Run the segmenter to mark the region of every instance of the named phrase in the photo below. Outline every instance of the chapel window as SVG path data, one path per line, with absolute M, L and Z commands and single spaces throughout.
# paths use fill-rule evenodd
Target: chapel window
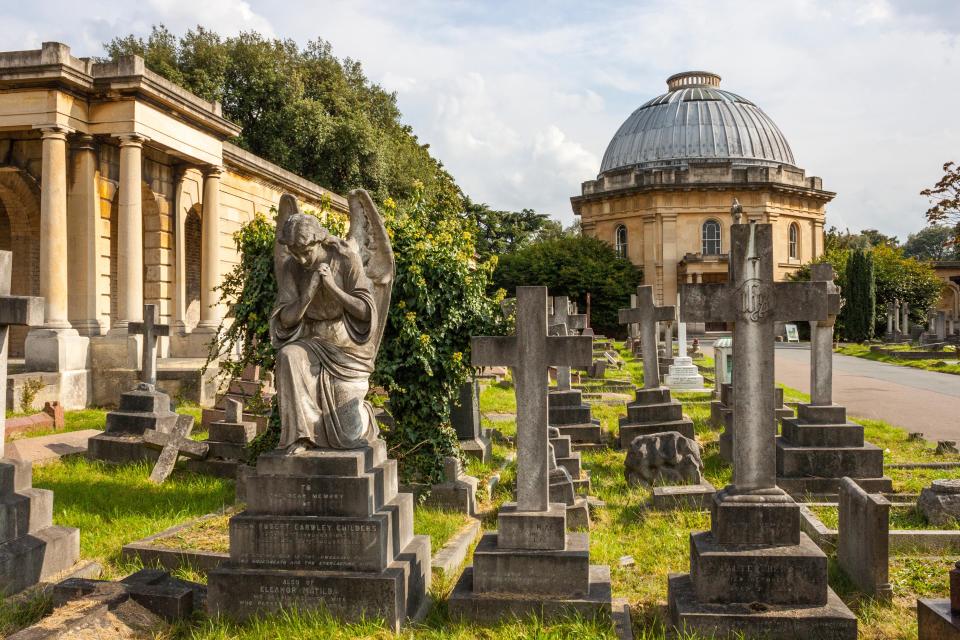
M 790 224 L 789 231 L 788 247 L 789 251 L 789 258 L 794 259 L 799 259 L 799 225 L 795 222 Z
M 719 222 L 715 220 L 708 220 L 703 224 L 702 231 L 702 255 L 720 255 L 722 250 L 721 241 L 721 226 Z
M 623 225 L 618 225 L 615 232 L 615 248 L 617 256 L 623 258 L 627 258 L 627 228 Z

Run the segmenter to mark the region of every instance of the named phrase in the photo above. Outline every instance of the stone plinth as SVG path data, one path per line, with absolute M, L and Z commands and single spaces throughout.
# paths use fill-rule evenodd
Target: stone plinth
M 590 477 L 588 472 L 582 468 L 582 461 L 581 452 L 574 451 L 570 436 L 561 435 L 557 428 L 552 427 L 548 429 L 549 443 L 552 445 L 556 463 L 559 467 L 566 469 L 569 474 L 576 494 L 583 495 L 589 492 L 590 486 Z
M 739 501 L 724 492 L 716 495 L 713 502 L 711 531 L 691 534 L 690 574 L 670 576 L 668 583 L 668 605 L 672 624 L 679 629 L 705 637 L 732 637 L 739 633 L 747 637 L 797 640 L 816 639 L 854 640 L 857 636 L 856 618 L 827 585 L 827 557 L 814 542 L 799 530 L 799 506 L 790 499 Z
M 226 478 L 236 478 L 237 468 L 247 460 L 249 443 L 261 433 L 255 420 L 246 420 L 242 413 L 242 405 L 238 400 L 227 399 L 226 415 L 223 420 L 211 422 L 208 428 L 208 438 L 204 442 L 207 446 L 206 456 L 199 460 L 190 459 L 187 463 L 187 468 L 193 471 Z
M 79 558 L 79 529 L 52 525 L 53 501 L 53 491 L 32 488 L 32 469 L 30 463 L 0 457 L 0 596 L 12 595 L 71 567 Z
M 960 615 L 954 614 L 951 609 L 951 603 L 949 599 L 918 599 L 917 604 L 918 640 L 960 640 Z
M 548 395 L 548 417 L 549 425 L 560 430 L 561 435 L 569 436 L 574 444 L 600 444 L 603 439 L 599 420 L 592 419 L 590 406 L 582 400 L 582 390 L 551 391 Z
M 668 372 L 664 379 L 664 385 L 672 389 L 683 390 L 704 390 L 704 380 L 703 376 L 699 374 L 699 369 L 693 362 L 692 358 L 684 356 L 673 357 L 673 363 L 669 365 Z
M 797 416 L 782 419 L 781 437 L 777 439 L 777 485 L 798 499 L 807 494 L 837 494 L 842 477 L 849 477 L 870 493 L 892 492 L 892 481 L 883 475 L 883 450 L 864 440 L 863 426 L 847 421 L 845 407 L 837 405 L 818 406 L 800 403 Z
M 861 592 L 873 597 L 885 599 L 892 599 L 892 588 L 889 582 L 889 517 L 890 503 L 884 496 L 868 494 L 850 478 L 842 478 L 839 487 L 839 516 L 837 558 L 840 565 Z
M 143 434 L 148 429 L 165 433 L 171 433 L 177 421 L 177 414 L 170 410 L 171 405 L 169 396 L 149 384 L 141 383 L 135 389 L 122 394 L 118 410 L 107 413 L 105 432 L 89 440 L 88 457 L 109 462 L 122 463 L 142 460 L 155 461 L 160 453 L 143 447 Z
M 638 436 L 664 432 L 675 431 L 688 438 L 694 439 L 693 422 L 682 413 L 682 404 L 670 398 L 670 390 L 664 387 L 648 389 L 637 389 L 635 401 L 627 405 L 627 416 L 619 420 L 620 437 L 619 441 L 621 450 L 628 448 L 632 439 Z
M 563 504 L 551 503 L 547 512 L 518 512 L 513 505 L 505 505 L 499 516 L 499 532 L 484 533 L 474 552 L 474 565 L 461 575 L 448 602 L 450 617 L 488 623 L 535 614 L 549 620 L 576 613 L 588 619 L 610 615 L 612 603 L 609 568 L 589 563 L 589 534 L 585 532 L 566 532 L 566 511 Z
M 465 513 L 471 516 L 476 515 L 476 490 L 479 482 L 477 478 L 464 474 L 461 468 L 459 459 L 455 457 L 448 457 L 444 459 L 445 481 L 432 486 L 430 494 L 425 503 L 429 506 L 450 511 Z
M 711 408 L 710 423 L 713 428 L 725 428 L 726 424 L 726 416 L 732 414 L 733 409 L 732 402 L 732 383 L 723 383 L 716 388 L 715 393 L 715 399 L 711 401 Z
M 451 403 L 451 424 L 456 431 L 461 448 L 467 456 L 476 458 L 483 462 L 487 462 L 490 458 L 492 447 L 490 438 L 481 427 L 479 401 L 479 382 L 474 379 L 461 386 L 458 400 Z
M 208 606 L 210 613 L 240 620 L 286 608 L 326 609 L 341 620 L 350 621 L 381 616 L 389 628 L 397 630 L 406 619 L 417 617 L 425 603 L 431 577 L 429 537 L 413 535 L 413 495 L 397 492 L 396 461 L 387 459 L 385 442 L 378 440 L 371 446 L 353 450 L 311 450 L 291 457 L 278 451 L 260 456 L 256 472 L 246 479 L 247 509 L 230 520 L 230 560 L 208 574 Z

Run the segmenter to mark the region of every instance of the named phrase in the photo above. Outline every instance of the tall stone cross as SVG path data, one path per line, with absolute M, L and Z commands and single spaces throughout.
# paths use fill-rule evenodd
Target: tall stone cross
M 547 289 L 543 287 L 517 287 L 516 335 L 507 337 L 478 336 L 471 339 L 472 363 L 473 367 L 506 366 L 512 367 L 517 404 L 517 511 L 545 512 L 549 510 L 548 429 L 548 398 L 547 375 L 549 366 L 586 367 L 592 362 L 592 338 L 588 336 L 547 336 Z
M 832 405 L 832 365 L 834 325 L 843 303 L 838 286 L 834 282 L 835 274 L 831 264 L 813 264 L 811 268 L 811 282 L 826 282 L 827 294 L 827 317 L 823 320 L 810 322 L 811 336 L 811 372 L 810 391 L 812 405 Z
M 825 282 L 773 282 L 773 265 L 772 225 L 752 223 L 731 225 L 731 248 L 729 256 L 729 282 L 724 284 L 683 284 L 681 291 L 681 320 L 687 322 L 735 322 L 733 345 L 736 370 L 733 387 L 735 405 L 733 440 L 734 464 L 732 494 L 782 494 L 776 487 L 775 433 L 769 426 L 775 423 L 774 365 L 775 323 L 779 321 L 822 321 L 828 317 L 827 286 Z
M 40 297 L 10 295 L 12 271 L 12 251 L 0 251 L 0 459 L 4 454 L 7 370 L 9 329 L 10 325 L 39 326 L 44 323 L 44 299 Z
M 552 301 L 553 310 L 548 316 L 548 333 L 553 336 L 577 335 L 576 331 L 586 329 L 586 315 L 571 312 L 571 304 L 567 296 L 553 296 Z M 557 370 L 557 388 L 561 391 L 569 391 L 571 387 L 571 368 L 567 366 L 559 366 Z
M 675 316 L 675 306 L 656 306 L 654 299 L 652 285 L 637 286 L 636 301 L 636 306 L 629 309 L 620 309 L 618 314 L 619 324 L 638 324 L 640 329 L 644 377 L 644 389 L 660 388 L 659 365 L 657 347 L 657 323 L 661 321 L 673 320 Z
M 128 322 L 128 333 L 144 335 L 141 371 L 141 381 L 156 386 L 157 378 L 157 356 L 156 352 L 158 336 L 169 336 L 169 325 L 159 323 L 159 313 L 156 305 L 150 304 L 144 304 L 143 322 Z

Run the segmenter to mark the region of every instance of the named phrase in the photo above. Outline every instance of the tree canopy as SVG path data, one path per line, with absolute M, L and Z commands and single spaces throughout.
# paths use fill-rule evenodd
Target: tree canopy
M 927 197 L 932 204 L 925 214 L 930 224 L 947 224 L 952 227 L 954 234 L 954 243 L 960 243 L 960 165 L 952 161 L 944 164 L 942 168 L 944 175 L 933 187 L 922 190 L 920 194 Z
M 922 260 L 938 261 L 943 260 L 960 260 L 960 244 L 956 243 L 955 239 L 958 233 L 956 229 L 946 225 L 935 224 L 924 228 L 917 232 L 910 234 L 903 245 L 904 255 Z
M 493 286 L 504 289 L 508 295 L 514 295 L 517 286 L 548 286 L 551 295 L 567 295 L 578 301 L 581 311 L 585 310 L 586 293 L 591 293 L 591 324 L 598 332 L 610 335 L 622 334 L 625 329 L 618 324 L 617 311 L 628 306 L 630 295 L 641 282 L 641 272 L 628 260 L 617 256 L 615 250 L 604 241 L 591 237 L 576 235 L 565 235 L 529 244 L 501 257 L 493 274 Z
M 271 39 L 250 31 L 234 37 L 223 37 L 200 26 L 178 37 L 159 24 L 146 39 L 131 35 L 116 38 L 104 45 L 110 59 L 134 53 L 143 57 L 148 68 L 203 98 L 221 102 L 224 116 L 243 127 L 236 144 L 335 192 L 344 194 L 353 188 L 365 188 L 381 204 L 389 196 L 399 201 L 413 197 L 418 188 L 432 206 L 462 208 L 462 196 L 454 180 L 402 120 L 395 96 L 367 78 L 359 61 L 335 58 L 328 43 L 318 38 L 302 49 L 292 40 Z

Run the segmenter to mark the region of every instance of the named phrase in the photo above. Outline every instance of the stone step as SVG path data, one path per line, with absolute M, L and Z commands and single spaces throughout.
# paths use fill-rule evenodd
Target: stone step
M 839 478 L 845 476 L 860 478 L 882 477 L 884 473 L 883 466 L 883 451 L 871 443 L 865 443 L 860 447 L 799 447 L 791 445 L 777 438 L 777 475 L 783 477 L 816 477 Z
M 238 461 L 242 460 L 246 460 L 248 452 L 246 445 L 236 443 L 211 440 L 206 440 L 207 447 L 207 458 Z
M 119 411 L 124 412 L 165 414 L 172 412 L 170 396 L 162 392 L 141 390 L 133 390 L 121 394 L 119 405 Z
M 11 595 L 69 568 L 76 562 L 79 556 L 79 529 L 56 526 L 48 526 L 30 534 L 0 545 L 0 595 Z
M 217 422 L 222 422 L 226 420 L 226 413 L 223 407 L 210 409 L 206 408 L 202 409 L 201 420 L 201 424 L 203 428 L 208 429 L 211 424 Z M 245 421 L 251 421 L 257 424 L 257 433 L 260 434 L 266 430 L 269 421 L 269 417 L 245 413 L 244 416 Z
M 368 472 L 387 461 L 386 443 L 379 439 L 364 448 L 336 450 L 330 449 L 314 449 L 292 456 L 276 450 L 260 456 L 257 462 L 258 473 L 265 475 L 330 476 L 351 476 L 356 477 Z
M 548 395 L 548 404 L 552 407 L 571 406 L 578 407 L 583 405 L 582 395 L 582 391 L 578 389 L 572 389 L 563 391 L 550 391 Z
M 2 544 L 52 525 L 53 495 L 52 491 L 41 489 L 28 488 L 19 492 L 0 497 L 0 544 Z
M 106 417 L 105 431 L 112 434 L 133 434 L 142 435 L 144 431 L 150 429 L 168 433 L 172 432 L 177 420 L 177 414 L 171 412 L 159 413 L 150 413 L 119 410 L 109 412 Z
M 5 496 L 20 491 L 31 488 L 32 484 L 32 463 L 12 458 L 0 458 L 0 496 Z
M 351 622 L 381 618 L 389 629 L 396 633 L 407 619 L 414 618 L 425 603 L 431 580 L 430 541 L 429 536 L 415 536 L 386 570 L 379 572 L 355 572 L 245 568 L 229 562 L 209 572 L 207 601 L 210 616 L 221 615 L 229 619 L 243 621 L 253 616 L 270 614 L 288 608 L 293 604 L 304 610 L 324 610 L 339 620 Z
M 826 424 L 831 425 L 847 423 L 846 414 L 846 407 L 839 405 L 813 405 L 801 403 L 797 405 L 797 416 L 801 421 L 811 424 Z
M 572 478 L 580 478 L 582 467 L 582 463 L 580 454 L 578 451 L 576 454 L 562 458 L 558 457 L 556 461 L 559 466 L 565 468 L 570 474 Z
M 683 409 L 681 403 L 674 401 L 654 404 L 644 404 L 632 403 L 627 405 L 627 416 L 619 419 L 621 424 L 635 424 L 654 422 L 663 422 L 681 420 L 683 416 Z
M 539 550 L 499 549 L 497 545 L 498 533 L 489 531 L 483 535 L 474 552 L 473 564 L 473 591 L 478 594 L 491 593 L 564 597 L 586 596 L 590 588 L 589 535 L 581 532 L 571 532 L 566 534 L 566 548 L 562 550 Z
M 266 474 L 258 468 L 257 473 L 248 477 L 246 481 L 248 512 L 256 514 L 297 515 L 317 515 L 347 517 L 364 517 L 372 515 L 386 503 L 394 499 L 398 494 L 397 465 L 396 460 L 386 460 L 383 464 L 360 476 L 274 475 Z
M 821 606 L 827 604 L 827 556 L 805 534 L 801 534 L 800 544 L 788 546 L 718 545 L 710 533 L 702 532 L 690 535 L 690 575 L 697 601 L 704 604 L 755 603 L 786 605 Z
M 228 386 L 228 393 L 231 394 L 242 395 L 248 397 L 252 397 L 262 390 L 264 384 L 259 381 L 254 381 L 238 379 L 233 379 Z
M 102 433 L 89 439 L 87 456 L 92 459 L 115 463 L 123 463 L 145 461 L 153 463 L 159 458 L 160 451 L 145 447 L 142 435 L 123 433 Z
M 254 568 L 381 572 L 396 559 L 396 554 L 413 539 L 413 494 L 398 494 L 393 500 L 371 516 L 359 518 L 341 518 L 317 516 L 283 516 L 242 513 L 230 519 L 230 559 L 239 566 Z
M 589 404 L 583 404 L 579 406 L 550 406 L 548 409 L 548 418 L 550 426 L 558 426 L 585 423 L 591 421 L 591 409 Z
M 660 404 L 672 402 L 669 388 L 663 387 L 657 387 L 648 389 L 642 388 L 638 388 L 635 392 L 635 398 L 634 402 L 629 404 Z
M 561 436 L 556 438 L 551 438 L 550 441 L 554 448 L 554 454 L 558 461 L 562 458 L 566 458 L 571 456 L 571 440 L 569 436 Z
M 248 443 L 257 436 L 257 426 L 255 422 L 251 421 L 245 421 L 241 423 L 233 423 L 220 421 L 209 424 L 208 435 L 209 440 L 234 443 L 243 445 Z
M 218 459 L 209 457 L 202 460 L 186 460 L 185 467 L 189 471 L 200 474 L 229 479 L 237 479 L 237 470 L 240 465 L 239 460 L 234 460 Z
M 859 447 L 864 445 L 864 426 L 854 423 L 824 424 L 810 424 L 799 418 L 784 418 L 781 427 L 781 436 L 786 443 L 801 447 Z
M 581 443 L 600 444 L 603 442 L 603 435 L 599 423 L 591 423 L 563 425 L 550 425 L 557 427 L 560 431 L 561 435 L 570 437 L 572 443 L 577 444 Z
M 675 431 L 688 438 L 693 439 L 695 438 L 694 426 L 692 420 L 685 417 L 679 420 L 660 422 L 655 422 L 640 424 L 625 424 L 621 423 L 619 430 L 619 440 L 621 449 L 628 449 L 632 440 L 639 436 L 672 431 Z

